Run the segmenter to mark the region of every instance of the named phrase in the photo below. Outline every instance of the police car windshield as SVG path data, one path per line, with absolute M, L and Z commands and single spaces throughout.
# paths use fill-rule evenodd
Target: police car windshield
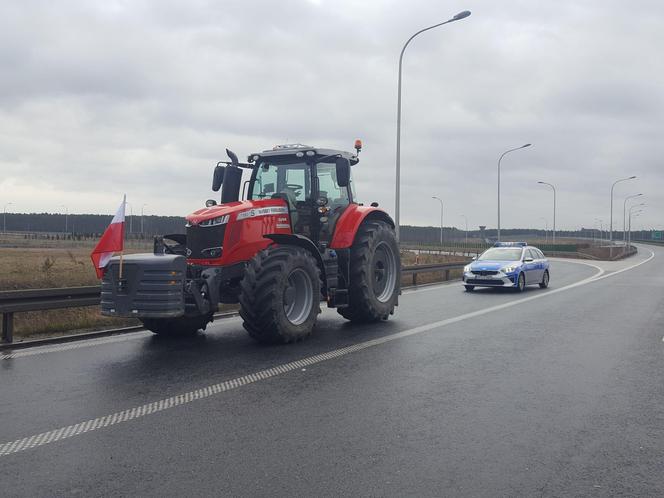
M 478 259 L 478 261 L 494 260 L 495 261 L 518 261 L 521 259 L 522 249 L 520 248 L 491 248 L 484 252 Z

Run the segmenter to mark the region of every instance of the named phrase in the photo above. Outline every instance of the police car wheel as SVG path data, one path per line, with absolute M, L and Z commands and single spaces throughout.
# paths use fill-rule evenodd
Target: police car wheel
M 520 273 L 518 279 L 516 288 L 517 292 L 523 292 L 525 288 L 525 275 L 522 273 Z
M 474 290 L 475 287 L 472 285 L 466 285 L 464 286 L 466 291 L 469 292 L 475 291 Z
M 549 278 L 550 278 L 548 270 L 547 269 L 544 273 L 542 280 L 539 284 L 539 287 L 542 288 L 547 288 L 549 284 Z

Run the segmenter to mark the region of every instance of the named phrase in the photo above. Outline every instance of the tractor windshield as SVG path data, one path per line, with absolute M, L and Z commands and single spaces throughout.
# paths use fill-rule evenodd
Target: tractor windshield
M 276 197 L 280 194 L 284 194 L 293 201 L 303 201 L 311 197 L 311 178 L 309 166 L 305 163 L 297 163 L 274 165 L 263 161 L 257 168 L 254 180 L 251 187 L 249 199 L 260 199 Z

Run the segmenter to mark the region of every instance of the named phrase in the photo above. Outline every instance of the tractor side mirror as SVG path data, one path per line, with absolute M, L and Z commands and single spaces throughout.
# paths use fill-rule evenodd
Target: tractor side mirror
M 212 191 L 219 191 L 224 179 L 225 167 L 217 164 L 214 171 L 213 178 Z
M 336 159 L 336 168 L 337 184 L 341 187 L 348 187 L 350 180 L 350 162 L 347 158 L 340 157 Z

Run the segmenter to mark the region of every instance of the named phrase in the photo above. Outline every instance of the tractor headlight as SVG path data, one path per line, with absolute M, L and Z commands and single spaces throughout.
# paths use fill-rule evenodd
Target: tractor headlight
M 203 221 L 199 223 L 199 226 L 204 227 L 208 227 L 222 225 L 228 223 L 229 219 L 229 215 L 225 215 L 223 216 L 222 216 Z
M 201 250 L 201 254 L 206 257 L 209 258 L 217 258 L 221 257 L 223 251 L 223 247 L 210 247 L 212 248 L 208 248 Z

